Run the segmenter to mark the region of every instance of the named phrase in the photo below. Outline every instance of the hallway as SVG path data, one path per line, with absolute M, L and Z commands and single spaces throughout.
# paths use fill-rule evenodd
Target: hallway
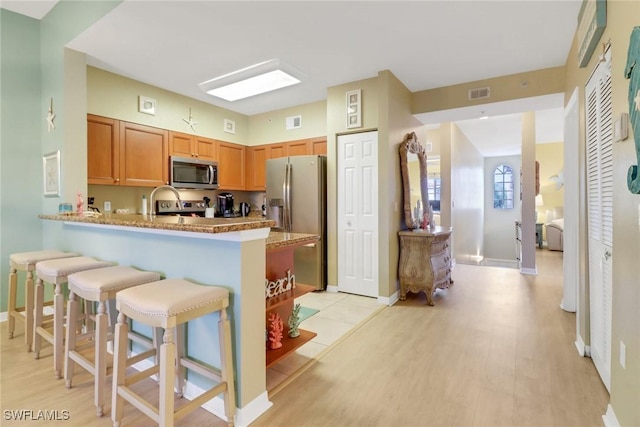
M 424 295 L 410 295 L 407 300 L 385 309 L 328 353 L 298 378 L 271 398 L 275 405 L 252 425 L 257 426 L 523 426 L 601 426 L 609 397 L 590 359 L 580 357 L 575 347 L 575 315 L 559 309 L 562 293 L 562 253 L 537 249 L 538 276 L 524 276 L 514 269 L 457 265 L 453 274 L 456 286 L 446 291 L 438 291 L 434 307 L 426 307 Z

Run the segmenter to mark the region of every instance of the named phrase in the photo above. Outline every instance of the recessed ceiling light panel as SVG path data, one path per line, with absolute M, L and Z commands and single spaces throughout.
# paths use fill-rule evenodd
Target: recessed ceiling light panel
M 211 95 L 231 102 L 279 89 L 300 83 L 299 73 L 291 67 L 285 64 L 281 60 L 274 59 L 250 66 L 198 84 L 202 90 Z

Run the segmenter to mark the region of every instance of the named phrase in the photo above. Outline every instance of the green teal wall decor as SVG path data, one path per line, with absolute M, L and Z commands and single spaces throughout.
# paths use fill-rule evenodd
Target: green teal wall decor
M 629 169 L 627 175 L 627 185 L 630 192 L 634 194 L 640 194 L 640 176 L 638 169 L 640 162 L 640 66 L 635 66 L 640 64 L 640 25 L 632 30 L 628 52 L 627 63 L 625 69 L 625 78 L 630 79 L 628 96 L 629 108 L 629 115 L 634 137 L 636 153 L 636 165 L 632 165 Z

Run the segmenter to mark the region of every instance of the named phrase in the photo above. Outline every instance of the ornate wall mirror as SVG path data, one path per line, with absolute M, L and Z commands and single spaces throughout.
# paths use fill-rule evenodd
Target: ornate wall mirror
M 411 132 L 406 135 L 399 148 L 400 163 L 403 186 L 403 205 L 406 228 L 413 229 L 418 227 L 421 221 L 421 214 L 416 216 L 417 212 L 427 212 L 427 207 L 429 203 L 428 192 L 427 158 L 424 147 L 419 143 L 415 132 Z

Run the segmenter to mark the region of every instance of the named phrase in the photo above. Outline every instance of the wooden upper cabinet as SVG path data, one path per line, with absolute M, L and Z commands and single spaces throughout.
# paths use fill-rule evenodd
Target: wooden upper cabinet
M 88 184 L 114 185 L 119 184 L 120 173 L 119 138 L 118 120 L 87 114 L 87 144 Z
M 125 122 L 120 122 L 120 180 L 121 185 L 145 187 L 155 187 L 168 183 L 168 131 L 162 129 Z
M 269 157 L 268 156 L 270 151 L 268 146 L 263 145 L 261 146 L 247 147 L 246 152 L 246 190 L 253 191 L 264 191 L 266 188 L 266 161 Z
M 190 157 L 206 160 L 215 160 L 216 156 L 216 141 L 212 139 L 193 135 L 170 131 L 169 134 L 169 152 L 171 156 Z
M 286 148 L 284 143 L 279 143 L 275 144 L 270 144 L 266 146 L 268 148 L 267 159 L 279 158 L 287 156 L 286 152 Z
M 312 138 L 310 141 L 311 147 L 311 154 L 318 155 L 326 155 L 327 153 L 327 141 L 326 137 L 320 137 L 316 138 Z
M 245 190 L 245 159 L 246 147 L 242 145 L 230 143 L 222 141 L 217 141 L 218 167 L 219 188 L 222 190 Z
M 216 150 L 217 146 L 216 140 L 204 137 L 196 136 L 195 135 L 194 140 L 196 149 L 197 157 L 204 160 L 216 160 L 217 156 Z
M 311 153 L 310 146 L 310 140 L 306 139 L 302 140 L 290 141 L 286 143 L 286 155 L 289 156 L 307 155 Z

